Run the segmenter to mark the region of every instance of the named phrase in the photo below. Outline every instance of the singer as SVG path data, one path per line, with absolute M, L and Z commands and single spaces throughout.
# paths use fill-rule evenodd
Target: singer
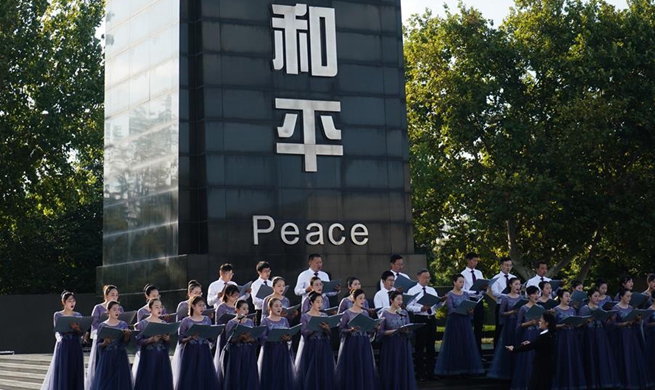
M 402 326 L 409 324 L 409 320 L 408 313 L 400 308 L 403 302 L 402 293 L 394 291 L 389 294 L 390 307 L 382 311 L 381 316 L 384 320 L 381 324 L 378 333 L 378 339 L 381 343 L 380 356 L 380 371 L 381 389 L 385 390 L 406 389 L 411 390 L 416 388 L 416 384 L 412 354 L 412 348 L 410 340 L 411 334 L 405 329 L 398 331 Z

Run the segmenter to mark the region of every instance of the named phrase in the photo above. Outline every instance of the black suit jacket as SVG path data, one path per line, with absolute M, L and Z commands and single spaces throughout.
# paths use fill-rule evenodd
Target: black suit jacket
M 521 352 L 535 350 L 535 356 L 533 362 L 532 374 L 529 383 L 528 390 L 551 390 L 554 373 L 554 359 L 556 351 L 555 334 L 550 331 L 544 334 L 540 334 L 534 342 L 524 345 L 520 345 L 513 350 L 516 352 Z

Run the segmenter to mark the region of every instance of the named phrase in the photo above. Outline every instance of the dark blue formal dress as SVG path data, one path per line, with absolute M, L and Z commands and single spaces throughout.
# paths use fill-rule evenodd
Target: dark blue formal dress
M 402 389 L 411 390 L 416 389 L 416 383 L 412 353 L 412 348 L 410 340 L 411 333 L 406 334 L 398 332 L 392 335 L 388 336 L 384 334 L 386 331 L 398 329 L 409 323 L 408 313 L 402 309 L 399 313 L 383 310 L 380 318 L 385 318 L 379 329 L 378 336 L 381 344 L 380 351 L 380 358 L 379 371 L 380 375 L 381 389 L 386 390 L 395 390 Z
M 236 319 L 228 322 L 225 331 L 228 336 L 228 340 L 224 349 L 221 354 L 219 378 L 222 377 L 224 389 L 229 390 L 259 390 L 260 386 L 258 369 L 257 368 L 257 343 L 244 343 L 239 341 L 232 343 L 229 336 L 238 323 Z M 240 324 L 249 327 L 254 327 L 254 322 L 250 319 L 246 319 Z
M 493 360 L 489 371 L 487 375 L 493 378 L 508 380 L 512 378 L 515 355 L 506 350 L 504 347 L 505 345 L 517 345 L 516 334 L 517 313 L 507 316 L 503 316 L 504 313 L 511 311 L 516 304 L 522 299 L 521 295 L 514 298 L 501 293 L 501 301 L 499 311 L 499 324 L 503 326 L 500 338 L 494 353 Z
M 380 389 L 380 383 L 374 360 L 372 347 L 370 342 L 369 335 L 360 331 L 354 332 L 347 332 L 350 327 L 348 324 L 355 316 L 360 315 L 369 316 L 365 309 L 360 313 L 356 313 L 351 310 L 348 310 L 343 313 L 339 327 L 341 336 L 336 372 L 337 387 L 343 390 L 376 389 Z
M 154 343 L 144 344 L 145 339 L 141 334 L 137 334 L 136 341 L 139 348 L 139 359 L 133 363 L 138 367 L 134 376 L 135 380 L 134 390 L 171 390 L 174 388 L 170 358 L 169 357 L 169 343 L 163 340 Z M 142 331 L 149 322 L 144 319 L 135 325 L 135 330 Z
M 484 370 L 471 324 L 471 315 L 467 314 L 460 314 L 455 311 L 464 300 L 469 300 L 469 294 L 463 291 L 461 295 L 456 295 L 452 291 L 447 294 L 446 304 L 448 309 L 448 317 L 441 348 L 435 366 L 434 375 L 443 376 L 467 374 L 483 374 Z
M 647 368 L 650 373 L 652 378 L 655 373 L 655 313 L 644 320 L 644 326 L 645 344 L 646 356 Z
M 613 351 L 610 346 L 605 325 L 602 321 L 594 320 L 586 326 L 584 330 L 583 353 L 583 360 L 586 376 L 586 383 L 589 388 L 600 389 L 604 389 L 619 388 L 619 381 Z M 580 309 L 579 316 L 588 316 L 592 314 L 592 310 L 587 304 Z
M 91 385 L 91 390 L 131 390 L 133 386 L 131 371 L 124 341 L 121 339 L 113 340 L 105 347 L 101 345 L 104 340 L 98 338 L 98 363 L 95 372 L 95 376 Z M 121 320 L 117 325 L 111 328 L 124 330 L 128 328 L 128 324 Z M 98 329 L 99 333 L 103 327 L 111 327 L 104 322 L 99 324 Z
M 225 314 L 230 314 L 236 316 L 236 308 L 225 303 L 221 303 L 217 308 L 215 314 L 215 320 L 217 325 L 226 325 L 228 322 L 223 322 L 219 319 Z M 214 364 L 217 371 L 218 372 L 220 365 L 220 357 L 222 352 L 225 347 L 227 339 L 227 335 L 224 330 L 219 336 L 218 340 L 216 344 L 216 348 L 214 358 Z
M 557 347 L 555 373 L 555 380 L 553 383 L 553 388 L 563 390 L 585 389 L 587 388 L 585 375 L 583 369 L 582 349 L 583 339 L 582 329 L 564 327 L 557 330 Z M 572 306 L 565 310 L 555 306 L 555 315 L 558 323 L 569 317 L 577 315 L 575 310 Z
M 294 360 L 293 353 L 290 347 L 291 342 L 284 342 L 280 341 L 272 342 L 267 341 L 268 331 L 275 328 L 289 328 L 289 324 L 287 319 L 283 317 L 279 321 L 274 321 L 267 317 L 262 319 L 260 326 L 266 326 L 267 330 L 261 340 L 263 344 L 259 354 L 258 362 L 258 366 L 260 381 L 260 389 L 265 390 L 285 389 L 292 390 L 296 390 L 296 384 L 294 370 Z
M 617 303 L 612 310 L 617 310 L 613 334 L 616 362 L 618 369 L 619 379 L 621 383 L 621 388 L 626 389 L 646 389 L 653 386 L 651 375 L 648 370 L 645 358 L 646 354 L 644 347 L 644 342 L 641 336 L 641 329 L 639 325 L 632 325 L 624 327 L 619 327 L 615 325 L 619 323 L 624 322 L 624 318 L 634 309 L 632 307 L 622 308 Z
M 332 390 L 336 388 L 334 375 L 335 371 L 335 365 L 331 341 L 331 332 L 327 332 L 323 331 L 317 332 L 309 330 L 308 324 L 312 316 L 308 313 L 304 313 L 301 317 L 300 322 L 302 326 L 301 332 L 302 336 L 298 349 L 295 364 L 298 385 L 301 390 Z M 327 317 L 327 314 L 321 313 L 320 317 Z
M 71 328 L 71 331 L 66 333 L 55 333 L 56 341 L 53 356 L 44 381 L 41 388 L 43 390 L 84 390 L 84 370 L 83 353 L 81 343 L 81 334 L 74 332 Z M 56 326 L 57 319 L 64 316 L 62 312 L 55 312 L 53 318 L 53 322 Z M 74 312 L 72 316 L 79 317 L 83 317 L 80 313 Z
M 179 354 L 179 372 L 175 388 L 177 390 L 216 389 L 221 390 L 221 386 L 214 366 L 210 348 L 209 340 L 199 337 L 200 338 L 190 340 L 185 343 L 178 342 L 180 348 L 175 352 Z M 211 319 L 204 315 L 202 320 L 197 322 L 190 317 L 187 317 L 182 320 L 178 333 L 180 341 L 185 338 L 190 327 L 195 324 L 202 325 L 212 325 Z
M 516 354 L 514 364 L 514 371 L 512 377 L 511 390 L 527 390 L 532 373 L 532 366 L 535 354 L 534 350 Z M 534 342 L 540 333 L 540 331 L 536 324 L 525 328 L 520 327 L 522 323 L 528 322 L 525 317 L 530 308 L 526 305 L 520 308 L 517 315 L 516 330 L 516 342 L 515 347 L 526 341 Z

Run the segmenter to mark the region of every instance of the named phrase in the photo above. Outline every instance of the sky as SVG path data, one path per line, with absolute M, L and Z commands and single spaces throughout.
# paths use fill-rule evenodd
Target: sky
M 443 4 L 447 4 L 451 11 L 457 10 L 459 0 L 401 0 L 401 6 L 403 21 L 407 20 L 410 15 L 417 13 L 422 14 L 427 7 L 432 10 L 433 14 L 441 15 L 445 15 Z M 495 26 L 498 26 L 509 13 L 510 7 L 514 4 L 514 0 L 461 0 L 467 6 L 471 6 L 481 11 L 484 17 L 493 20 Z M 620 8 L 627 8 L 626 0 L 605 0 L 607 3 L 612 4 Z

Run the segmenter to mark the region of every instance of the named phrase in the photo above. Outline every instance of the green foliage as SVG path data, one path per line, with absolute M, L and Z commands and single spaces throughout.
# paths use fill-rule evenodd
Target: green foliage
M 0 293 L 42 293 L 60 291 L 65 288 L 81 291 L 93 291 L 95 283 L 95 267 L 101 263 L 102 243 L 102 178 L 104 73 L 100 43 L 95 34 L 104 13 L 104 2 L 95 0 L 15 0 L 0 2 L 0 154 L 2 160 L 0 174 Z
M 464 267 L 463 254 L 474 249 L 489 261 L 508 254 L 515 262 L 515 271 L 525 279 L 532 274 L 530 263 L 541 259 L 550 263 L 552 274 L 582 278 L 603 276 L 615 280 L 621 272 L 636 271 L 642 274 L 653 269 L 649 258 L 655 251 L 655 114 L 655 7 L 652 0 L 632 0 L 629 9 L 621 12 L 601 1 L 549 0 L 518 0 L 510 16 L 496 29 L 475 10 L 461 5 L 457 13 L 448 13 L 444 19 L 427 14 L 413 17 L 405 31 L 406 84 L 416 245 L 434 252 L 433 266 L 439 281 Z M 489 275 L 498 270 L 495 260 L 479 265 Z

